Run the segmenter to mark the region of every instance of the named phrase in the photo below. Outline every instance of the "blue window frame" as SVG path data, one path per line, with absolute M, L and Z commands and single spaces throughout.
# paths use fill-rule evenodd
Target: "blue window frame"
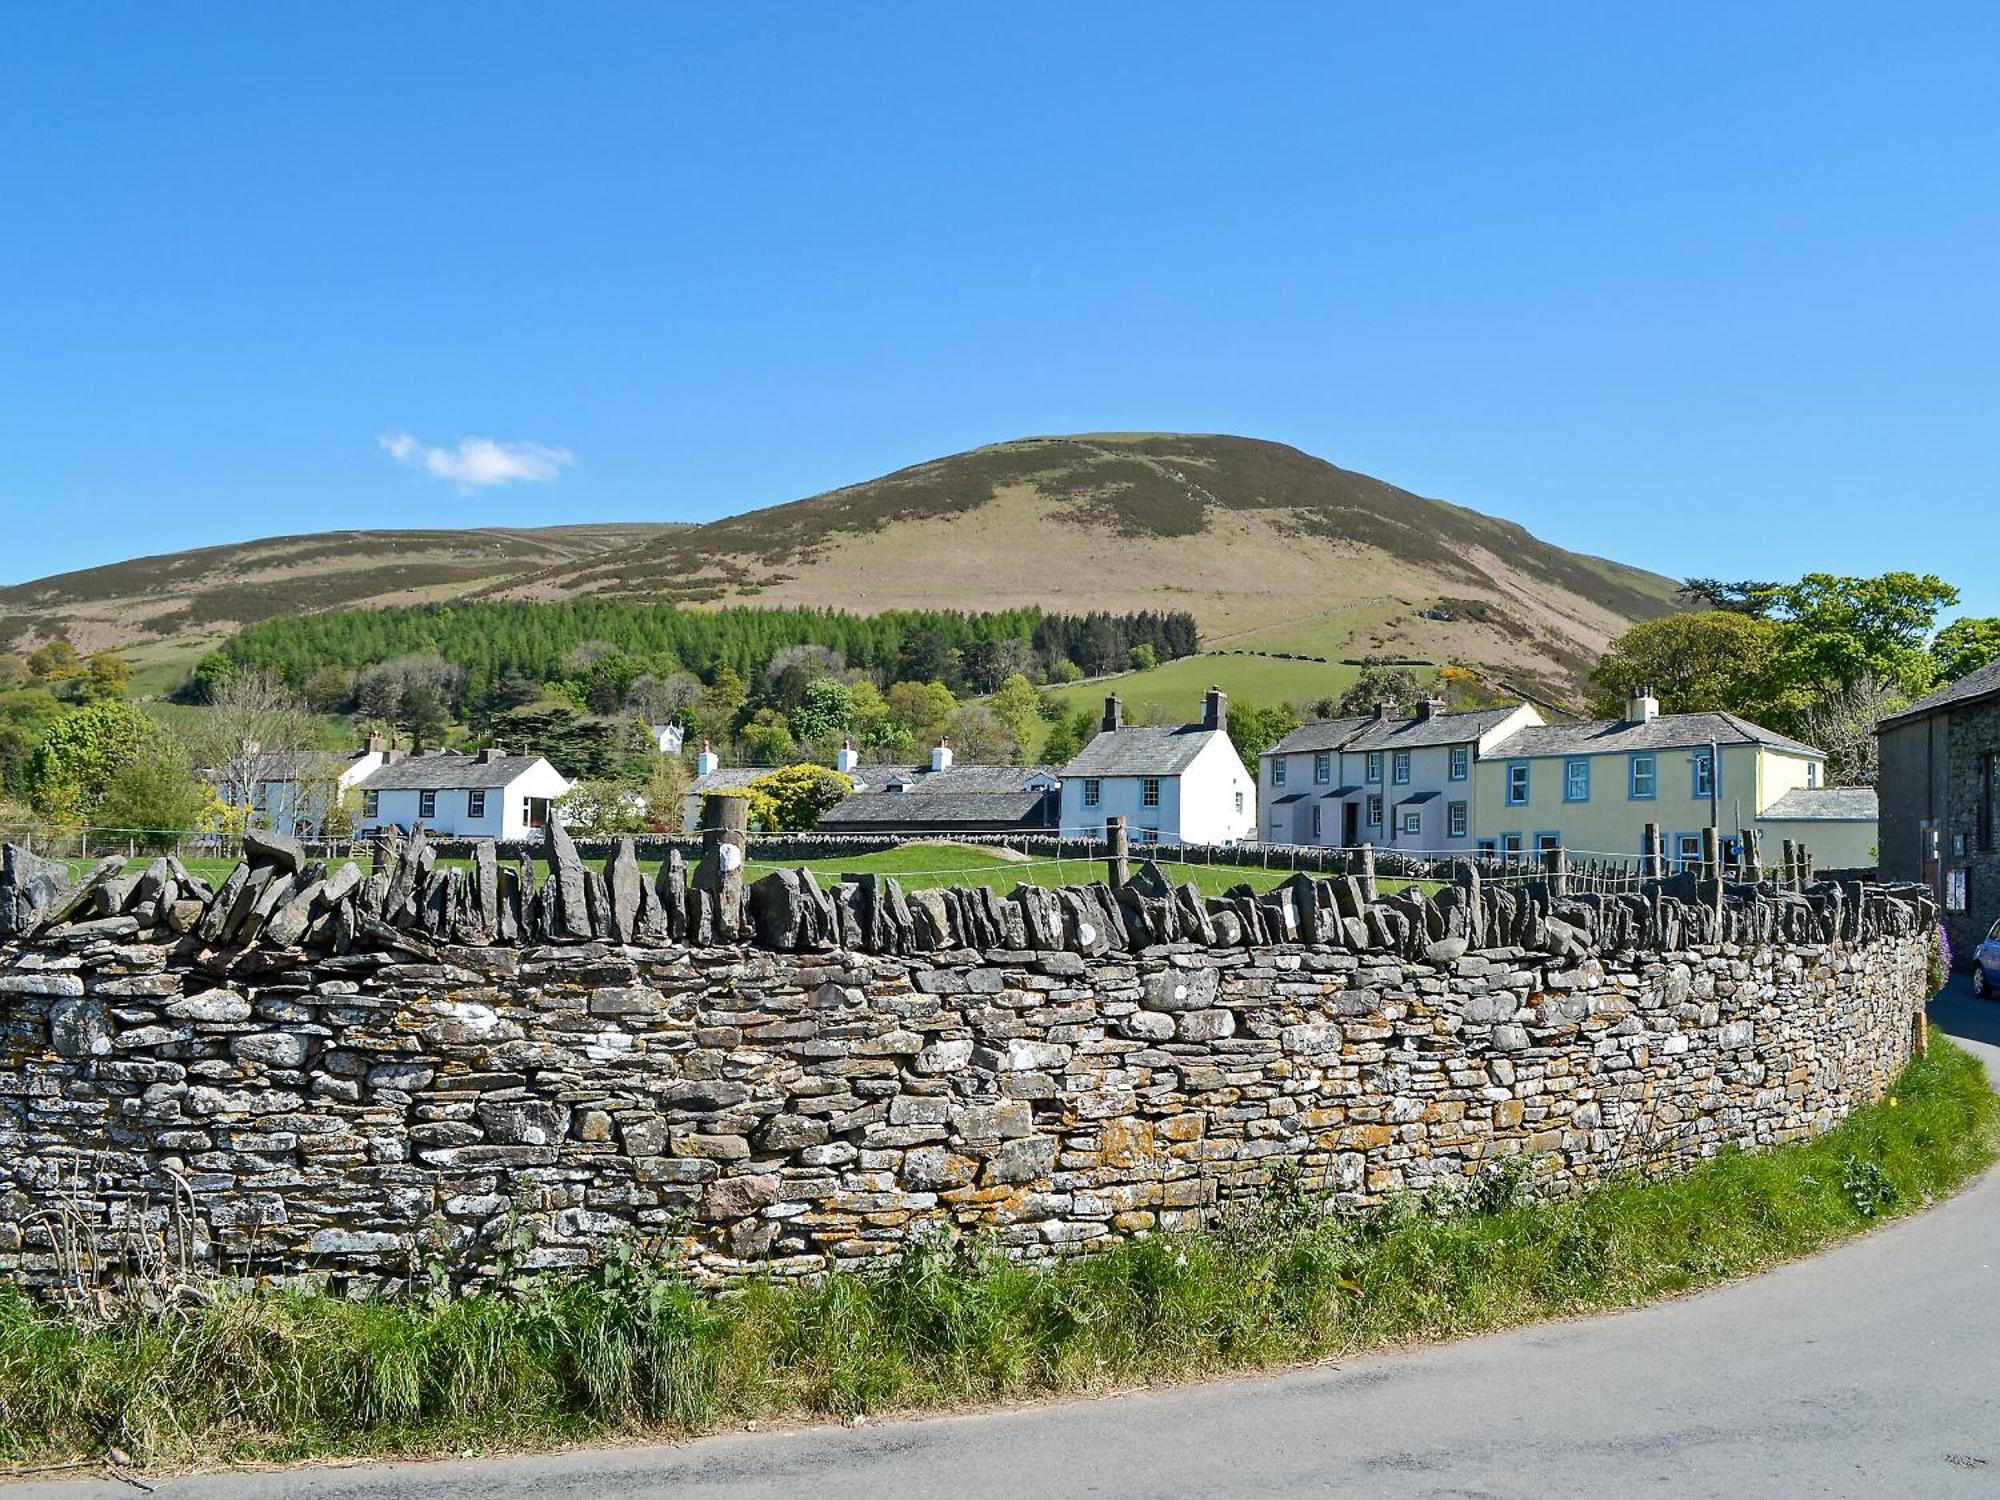
M 1590 761 L 1588 757 L 1571 757 L 1566 760 L 1564 768 L 1563 799 L 1566 803 L 1587 803 L 1590 799 Z
M 1657 757 L 1652 754 L 1633 754 L 1629 762 L 1628 794 L 1629 800 L 1655 800 L 1657 796 Z
M 1408 785 L 1411 778 L 1411 756 L 1409 751 L 1399 750 L 1392 753 L 1392 777 L 1395 785 Z
M 1373 784 L 1380 784 L 1383 778 L 1382 752 L 1378 751 L 1367 752 L 1365 778 L 1366 782 Z
M 1530 763 L 1524 761 L 1512 761 L 1506 765 L 1506 804 L 1510 806 L 1525 806 L 1530 801 L 1531 787 Z
M 1534 837 L 1534 848 L 1538 854 L 1548 852 L 1562 847 L 1562 841 L 1560 833 L 1555 831 L 1538 831 Z
M 1463 745 L 1451 746 L 1449 764 L 1449 779 L 1453 781 L 1463 781 L 1469 778 L 1470 747 Z
M 1710 774 L 1712 769 L 1710 752 L 1706 748 L 1695 751 L 1691 759 L 1691 796 L 1698 800 L 1706 800 L 1711 796 Z M 1720 795 L 1720 780 L 1717 776 L 1714 788 L 1715 795 Z
M 1506 855 L 1518 857 L 1523 851 L 1523 837 L 1519 832 L 1514 833 L 1503 833 L 1500 837 L 1501 852 Z

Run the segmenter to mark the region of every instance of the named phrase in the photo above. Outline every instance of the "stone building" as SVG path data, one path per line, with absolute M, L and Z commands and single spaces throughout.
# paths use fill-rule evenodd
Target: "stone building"
M 1939 897 L 1955 952 L 1962 957 L 2000 920 L 2000 845 L 1996 845 L 1996 757 L 2000 757 L 2000 662 L 1936 691 L 1878 725 L 1879 753 L 1880 870 L 1885 879 L 1923 880 Z

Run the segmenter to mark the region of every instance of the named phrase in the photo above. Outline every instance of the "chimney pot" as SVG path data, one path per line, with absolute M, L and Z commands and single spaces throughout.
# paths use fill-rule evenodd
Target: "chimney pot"
M 1645 686 L 1636 690 L 1628 700 L 1626 718 L 1628 722 L 1647 723 L 1657 719 L 1661 707 L 1650 686 Z

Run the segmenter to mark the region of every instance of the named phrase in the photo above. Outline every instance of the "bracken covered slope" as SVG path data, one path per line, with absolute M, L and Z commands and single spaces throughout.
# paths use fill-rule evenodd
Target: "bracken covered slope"
M 868 612 L 897 607 L 1192 610 L 1215 648 L 1462 661 L 1546 686 L 1574 685 L 1610 639 L 1634 622 L 1671 609 L 1674 584 L 1656 574 L 1559 549 L 1509 522 L 1411 493 L 1281 444 L 1226 435 L 1102 434 L 1015 440 L 928 462 L 819 496 L 694 526 L 583 526 L 546 529 L 327 533 L 149 558 L 0 589 L 0 642 L 68 632 L 82 649 L 138 646 L 155 658 L 193 654 L 236 626 L 277 613 L 470 596 L 545 600 L 586 595 L 706 602 L 798 603 Z
M 893 607 L 1189 608 L 1212 645 L 1342 656 L 1375 655 L 1463 661 L 1548 683 L 1574 684 L 1615 634 L 1672 607 L 1674 583 L 1662 576 L 1548 545 L 1515 524 L 1417 495 L 1278 443 L 1231 436 L 1112 434 L 1021 439 L 941 459 L 809 499 L 657 536 L 495 591 L 514 597 L 598 595 L 801 603 L 869 610 Z

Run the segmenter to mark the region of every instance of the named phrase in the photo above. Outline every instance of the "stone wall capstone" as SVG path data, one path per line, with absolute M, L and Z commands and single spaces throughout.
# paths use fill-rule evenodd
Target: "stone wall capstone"
M 555 842 L 549 879 L 489 860 L 444 872 L 404 849 L 373 871 L 319 869 L 271 838 L 214 891 L 166 860 L 133 874 L 109 862 L 78 883 L 10 850 L 0 870 L 0 1088 L 0 1275 L 54 1290 L 114 1263 L 136 1272 L 163 1261 L 393 1292 L 421 1273 L 475 1282 L 503 1267 L 576 1267 L 631 1234 L 675 1246 L 698 1274 L 807 1273 L 891 1255 L 928 1226 L 987 1233 L 1021 1256 L 1051 1255 L 1146 1231 L 1193 1227 L 1262 1192 L 1276 1164 L 1354 1204 L 1465 1183 L 1503 1158 L 1520 1158 L 1537 1192 L 1566 1194 L 1618 1171 L 1671 1172 L 1732 1145 L 1761 1148 L 1819 1132 L 1882 1091 L 1910 1055 L 1937 915 L 1921 889 L 1827 884 L 1803 893 L 1665 882 L 1625 897 L 1567 897 L 1556 881 L 1379 896 L 1364 880 L 1293 880 L 1276 892 L 1208 900 L 1148 869 L 1124 890 L 912 891 L 869 878 L 822 887 L 803 869 L 757 883 L 746 896 L 749 942 L 722 944 L 678 854 L 644 880 L 621 848 L 601 873 Z

